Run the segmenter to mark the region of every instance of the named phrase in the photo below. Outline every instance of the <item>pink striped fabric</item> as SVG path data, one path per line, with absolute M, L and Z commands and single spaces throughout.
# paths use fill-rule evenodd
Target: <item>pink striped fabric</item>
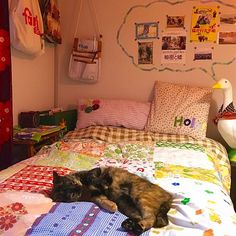
M 85 128 L 89 126 L 99 125 L 104 126 L 112 126 L 123 127 L 132 129 L 143 130 L 147 121 L 150 109 L 150 102 L 140 102 L 129 100 L 102 99 L 80 99 L 78 107 L 78 115 L 77 128 Z

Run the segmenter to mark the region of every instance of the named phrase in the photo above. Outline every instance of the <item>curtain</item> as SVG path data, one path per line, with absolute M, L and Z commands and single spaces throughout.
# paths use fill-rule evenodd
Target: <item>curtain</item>
M 9 15 L 8 0 L 0 0 L 0 169 L 3 169 L 7 167 L 11 164 L 11 160 L 12 156 L 11 154 L 12 148 L 12 132 L 13 128 L 12 109 L 12 96 L 11 63 L 10 43 L 9 24 Z

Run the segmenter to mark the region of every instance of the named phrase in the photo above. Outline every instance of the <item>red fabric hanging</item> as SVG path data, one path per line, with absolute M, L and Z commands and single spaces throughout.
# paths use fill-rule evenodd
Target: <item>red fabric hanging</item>
M 7 167 L 11 164 L 12 160 L 11 149 L 12 151 L 12 131 L 13 127 L 12 110 L 12 89 L 11 66 L 11 57 L 10 48 L 9 19 L 8 4 L 8 0 L 1 0 L 0 3 L 0 169 L 3 169 Z

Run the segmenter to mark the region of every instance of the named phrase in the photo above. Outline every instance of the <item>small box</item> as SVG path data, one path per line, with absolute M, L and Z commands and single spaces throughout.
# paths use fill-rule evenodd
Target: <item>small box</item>
M 40 112 L 40 125 L 61 125 L 64 123 L 67 128 L 67 131 L 70 131 L 75 129 L 77 120 L 77 110 L 75 109 L 71 110 L 68 110 L 64 111 L 56 112 L 50 115 L 49 111 L 44 111 Z

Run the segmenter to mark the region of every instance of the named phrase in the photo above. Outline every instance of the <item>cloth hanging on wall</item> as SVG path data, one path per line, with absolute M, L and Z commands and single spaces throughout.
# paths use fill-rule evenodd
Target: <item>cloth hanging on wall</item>
M 0 1 L 0 170 L 8 167 L 11 163 L 12 132 L 13 123 L 12 118 L 12 97 L 11 64 L 10 44 L 9 27 L 8 1 Z
M 57 1 L 58 0 L 39 0 L 40 7 L 43 20 L 44 28 L 44 32 L 43 37 L 47 42 L 57 44 L 61 44 L 62 42 L 61 32 L 60 25 L 60 12 L 58 8 Z
M 101 58 L 100 54 L 101 50 L 101 42 L 97 41 L 96 37 L 92 40 L 80 40 L 76 37 L 74 40 L 74 45 L 70 58 L 69 69 L 68 74 L 71 79 L 81 81 L 79 82 L 93 83 L 97 82 L 99 75 L 100 77 L 101 67 Z
M 96 12 L 92 0 L 86 0 L 86 4 L 87 3 L 91 12 L 92 19 L 95 27 L 95 33 L 93 39 L 82 39 L 77 36 L 78 32 L 78 27 L 81 22 L 79 22 L 81 13 L 83 0 L 81 0 L 80 3 L 75 32 L 74 35 L 74 43 L 70 58 L 68 73 L 68 75 L 71 79 L 87 83 L 95 83 L 97 82 L 101 72 L 101 53 L 102 43 L 100 40 L 101 36 L 99 30 L 96 17 Z
M 10 9 L 10 23 L 11 43 L 13 47 L 24 53 L 29 55 L 38 56 L 44 53 L 45 44 L 42 36 L 44 31 L 42 17 L 40 9 L 38 0 L 11 0 Z

